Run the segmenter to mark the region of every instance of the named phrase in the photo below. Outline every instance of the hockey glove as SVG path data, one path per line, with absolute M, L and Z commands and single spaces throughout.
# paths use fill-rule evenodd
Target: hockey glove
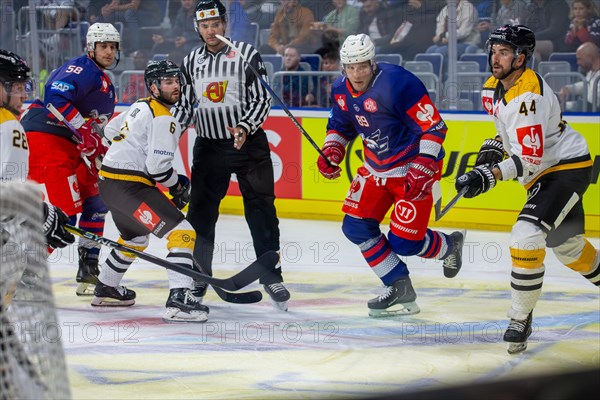
M 410 164 L 409 169 L 405 178 L 405 199 L 409 201 L 416 201 L 424 199 L 431 193 L 432 187 L 435 181 L 435 176 L 439 170 L 437 161 L 431 156 L 420 154 Z
M 327 179 L 333 179 L 338 178 L 341 174 L 341 169 L 339 165 L 344 159 L 346 150 L 344 146 L 338 142 L 334 141 L 324 143 L 322 150 L 323 154 L 331 161 L 331 165 L 320 155 L 317 161 L 317 165 L 320 173 Z
M 65 226 L 69 221 L 68 216 L 59 208 L 53 205 L 44 202 L 43 207 L 44 215 L 43 232 L 46 237 L 48 246 L 54 249 L 57 248 L 63 248 L 75 241 L 75 239 L 73 235 L 65 230 Z
M 99 157 L 101 158 L 106 153 L 108 149 L 102 142 L 101 136 L 94 131 L 93 125 L 96 121 L 94 119 L 90 119 L 77 130 L 82 135 L 82 143 L 77 146 L 82 155 L 86 157 L 92 162 Z
M 184 175 L 178 174 L 178 181 L 175 185 L 170 188 L 169 192 L 172 197 L 172 200 L 176 207 L 181 210 L 187 205 L 190 200 L 190 195 L 191 189 L 190 180 Z
M 492 165 L 497 164 L 503 160 L 505 156 L 505 154 L 502 142 L 494 139 L 486 139 L 483 143 L 478 153 L 476 160 L 475 165 Z
M 469 188 L 463 197 L 467 198 L 473 198 L 492 189 L 496 184 L 496 179 L 492 171 L 493 167 L 489 167 L 486 165 L 479 165 L 469 172 L 460 176 L 457 180 L 455 186 L 456 190 L 460 191 L 465 187 Z

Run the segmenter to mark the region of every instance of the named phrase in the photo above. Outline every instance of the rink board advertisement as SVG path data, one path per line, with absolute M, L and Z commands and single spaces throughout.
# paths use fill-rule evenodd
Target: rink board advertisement
M 350 144 L 343 164 L 341 177 L 332 181 L 324 179 L 319 173 L 316 164 L 318 153 L 310 143 L 299 131 L 287 115 L 282 110 L 272 110 L 264 126 L 270 143 L 275 176 L 278 214 L 282 217 L 326 219 L 342 219 L 341 206 L 355 172 L 362 163 L 362 144 L 357 141 Z M 442 204 L 447 203 L 455 194 L 454 183 L 457 177 L 473 167 L 477 152 L 483 140 L 495 135 L 494 125 L 489 116 L 483 114 L 447 113 L 442 115 L 449 128 L 444 147 L 446 154 L 441 182 L 443 196 Z M 516 181 L 500 182 L 495 189 L 474 199 L 461 199 L 457 204 L 442 220 L 437 222 L 436 226 L 458 226 L 485 229 L 509 230 L 525 200 L 526 192 Z M 586 231 L 597 236 L 600 232 L 600 191 L 598 177 L 600 166 L 600 129 L 597 123 L 597 116 L 566 116 L 566 120 L 586 137 L 594 163 L 594 178 L 584 198 L 586 217 Z M 293 114 L 319 147 L 324 141 L 328 112 L 312 110 L 293 110 Z M 175 167 L 190 173 L 195 132 L 191 127 L 180 143 L 180 148 Z M 227 197 L 222 204 L 222 212 L 240 214 L 243 210 L 239 188 L 234 175 Z M 124 107 L 119 106 L 116 110 L 123 111 Z

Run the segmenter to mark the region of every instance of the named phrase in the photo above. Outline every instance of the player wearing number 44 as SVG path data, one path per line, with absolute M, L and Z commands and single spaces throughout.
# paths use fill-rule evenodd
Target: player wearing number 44
M 358 246 L 369 266 L 386 287 L 384 293 L 368 302 L 369 316 L 377 317 L 399 314 L 414 314 L 419 312 L 407 265 L 399 257 L 416 255 L 424 258 L 443 259 L 444 275 L 449 278 L 456 276 L 462 264 L 463 232 L 455 232 L 449 235 L 427 228 L 434 199 L 431 190 L 435 181 L 440 179 L 444 153 L 442 147 L 447 128 L 421 81 L 414 75 L 400 66 L 375 62 L 375 48 L 368 34 L 350 35 L 343 44 L 339 54 L 344 74 L 333 83 L 331 92 L 332 110 L 327 127 L 327 135 L 322 150 L 329 162 L 321 156 L 318 161 L 319 172 L 328 179 L 339 178 L 341 170 L 339 166 L 345 155 L 346 145 L 357 136 L 362 137 L 364 148 L 364 164 L 358 170 L 344 202 L 343 210 L 345 214 L 342 229 L 347 238 Z M 387 237 L 380 231 L 380 223 L 392 207 L 390 231 Z
M 592 162 L 585 138 L 563 120 L 558 99 L 550 87 L 537 73 L 526 67 L 535 50 L 535 35 L 530 29 L 522 25 L 506 25 L 493 31 L 486 45 L 489 53 L 488 61 L 493 75 L 483 86 L 482 101 L 489 114 L 493 115 L 497 133 L 495 139 L 487 139 L 481 147 L 473 170 L 459 177 L 456 183 L 457 190 L 467 189 L 466 198 L 474 197 L 493 188 L 499 180 L 511 180 L 517 178 L 527 191 L 527 199 L 512 229 L 510 251 L 512 260 L 511 283 L 512 305 L 508 312 L 510 322 L 504 336 L 509 353 L 519 353 L 527 348 L 527 339 L 532 331 L 532 312 L 540 296 L 545 269 L 544 262 L 547 247 L 551 248 L 560 262 L 581 274 L 593 284 L 600 286 L 600 254 L 583 236 L 585 219 L 582 198 L 591 181 Z
M 97 172 L 101 158 L 107 148 L 102 142 L 102 127 L 113 114 L 116 101 L 115 89 L 105 70 L 119 62 L 120 34 L 113 25 L 106 23 L 96 23 L 89 27 L 86 36 L 87 50 L 86 54 L 72 59 L 57 68 L 50 76 L 45 87 L 43 99 L 36 100 L 22 117 L 22 123 L 26 131 L 30 149 L 30 165 L 29 178 L 43 186 L 50 201 L 60 207 L 70 218 L 70 224 L 75 225 L 79 213 L 79 227 L 102 236 L 107 210 L 98 193 Z M 77 284 L 76 295 L 92 295 L 93 285 L 97 282 L 100 245 L 83 237 L 79 242 L 79 267 L 76 277 Z M 81 140 L 74 140 L 74 133 L 45 108 L 50 103 L 81 136 Z

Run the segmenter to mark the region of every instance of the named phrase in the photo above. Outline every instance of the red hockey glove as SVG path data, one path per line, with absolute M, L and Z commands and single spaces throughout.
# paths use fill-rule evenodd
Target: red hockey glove
M 107 152 L 108 148 L 102 144 L 102 139 L 99 134 L 94 131 L 92 124 L 96 120 L 90 119 L 77 130 L 81 134 L 83 142 L 77 146 L 78 150 L 86 157 L 92 162 L 98 157 L 103 155 Z
M 344 158 L 346 150 L 343 145 L 334 141 L 324 143 L 322 150 L 323 154 L 335 165 L 331 165 L 320 155 L 317 161 L 317 165 L 320 173 L 327 179 L 334 179 L 339 177 L 341 173 L 341 168 L 338 166 Z
M 416 201 L 421 200 L 430 195 L 435 178 L 435 176 L 439 169 L 437 162 L 433 157 L 421 154 L 411 162 L 410 167 L 405 178 L 405 199 L 409 201 Z

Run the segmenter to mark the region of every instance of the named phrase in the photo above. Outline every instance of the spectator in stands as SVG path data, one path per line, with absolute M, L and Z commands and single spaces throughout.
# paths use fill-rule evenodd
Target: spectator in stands
M 549 55 L 554 51 L 554 43 L 561 47 L 564 39 L 564 35 L 568 28 L 569 22 L 569 7 L 565 0 L 555 0 L 551 1 L 545 0 L 532 0 L 529 6 L 528 13 L 524 24 L 534 32 L 536 39 L 536 47 L 535 58 L 537 62 L 547 60 Z
M 347 4 L 347 0 L 331 0 L 335 8 L 324 17 L 322 21 L 313 23 L 312 28 L 320 37 L 321 31 L 330 30 L 337 32 L 341 44 L 344 41 L 348 35 L 357 33 L 359 26 L 359 16 L 360 10 L 356 7 Z
M 588 111 L 593 104 L 593 92 L 596 83 L 600 78 L 600 54 L 598 46 L 592 42 L 586 42 L 579 46 L 576 52 L 577 62 L 580 72 L 585 75 L 588 85 L 587 102 L 588 100 Z M 583 90 L 584 86 L 583 82 L 578 82 L 573 84 L 564 86 L 560 91 L 558 96 L 565 111 L 573 110 L 576 103 L 575 101 L 567 101 L 571 98 L 584 95 Z M 596 101 L 600 101 L 600 86 L 596 86 L 597 90 Z M 598 110 L 598 103 L 596 107 Z
M 431 37 L 435 36 L 436 18 L 439 11 L 438 0 L 408 0 L 406 3 L 399 5 L 399 18 L 395 19 L 398 22 L 397 27 L 389 42 L 376 47 L 376 53 L 384 53 L 401 54 L 404 60 L 412 60 L 416 54 L 424 52 L 429 46 L 431 42 Z
M 491 17 L 489 18 L 485 18 L 480 14 L 480 21 L 478 25 L 478 29 L 482 37 L 486 38 L 489 37 L 490 32 L 498 27 L 508 24 L 515 25 L 523 24 L 527 17 L 527 5 L 524 0 L 500 0 L 500 6 L 497 10 L 494 6 Z
M 300 107 L 305 105 L 304 98 L 310 91 L 310 77 L 293 76 L 287 75 L 274 81 L 274 87 L 275 93 L 280 92 L 282 101 L 289 107 Z M 300 54 L 298 49 L 289 45 L 284 51 L 283 60 L 283 71 L 288 72 L 295 72 L 306 71 L 300 64 Z
M 592 42 L 600 47 L 600 17 L 598 9 L 594 3 L 590 0 L 574 0 L 571 5 L 571 10 L 570 15 L 571 21 L 565 38 L 563 51 L 570 52 L 576 51 L 580 45 L 586 42 Z
M 319 78 L 315 94 L 311 93 L 307 94 L 305 98 L 305 102 L 307 106 L 318 107 L 331 108 L 331 85 L 337 78 L 337 76 L 323 76 Z M 322 56 L 321 72 L 336 72 L 340 73 L 339 54 L 339 50 L 332 50 Z
M 154 1 L 130 0 L 113 0 L 101 8 L 101 16 L 98 18 L 99 22 L 107 22 L 111 23 L 122 22 L 125 29 L 124 35 L 127 39 L 123 42 L 131 44 L 130 50 L 126 53 L 130 53 L 140 48 L 140 26 L 152 26 L 160 23 L 163 15 L 163 13 L 160 9 L 158 2 Z
M 359 14 L 359 26 L 358 33 L 368 34 L 375 46 L 381 46 L 389 43 L 396 30 L 398 17 L 397 12 L 398 8 L 389 7 L 381 0 L 361 0 L 362 4 L 362 8 Z
M 195 20 L 194 16 L 195 0 L 181 0 L 181 6 L 176 15 L 175 22 L 170 30 L 165 35 L 157 34 L 153 34 L 152 37 L 154 44 L 152 48 L 152 53 L 155 54 L 159 53 L 168 54 L 175 48 L 181 49 L 181 51 L 187 55 L 195 47 L 202 44 L 194 28 Z
M 275 16 L 268 41 L 268 46 L 261 46 L 260 52 L 266 54 L 271 54 L 275 53 L 283 55 L 286 48 L 290 46 L 298 49 L 300 53 L 311 53 L 316 47 L 313 33 L 312 35 L 311 26 L 314 21 L 314 13 L 309 9 L 301 5 L 299 0 L 281 0 L 281 7 Z
M 480 35 L 477 29 L 478 15 L 477 11 L 473 5 L 467 0 L 458 0 L 457 5 L 456 35 L 457 41 L 457 56 L 459 57 L 464 53 L 474 53 L 479 50 L 478 46 L 480 42 Z M 446 4 L 438 14 L 435 35 L 432 40 L 434 44 L 427 49 L 425 53 L 441 53 L 444 59 L 443 65 L 445 70 L 447 66 L 448 48 L 448 7 Z
M 228 15 L 228 22 L 227 26 L 230 31 L 228 36 L 235 41 L 243 41 L 251 44 L 255 46 L 259 45 L 255 41 L 255 29 L 251 24 L 252 21 L 249 19 L 244 7 L 246 2 L 245 0 L 228 0 L 227 10 L 229 10 Z
M 322 31 L 321 38 L 321 47 L 315 50 L 313 53 L 318 54 L 322 57 L 326 54 L 332 51 L 338 52 L 341 44 L 338 32 L 330 29 Z
M 134 69 L 140 73 L 129 75 L 129 80 L 124 83 L 123 93 L 121 101 L 125 103 L 132 103 L 136 101 L 140 98 L 146 97 L 148 94 L 143 72 L 148 64 L 150 58 L 148 52 L 143 49 L 139 49 L 132 53 L 133 59 Z

